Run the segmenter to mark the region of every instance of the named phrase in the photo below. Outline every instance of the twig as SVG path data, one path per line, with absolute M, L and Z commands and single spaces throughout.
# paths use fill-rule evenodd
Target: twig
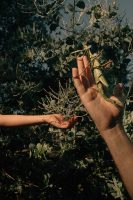
M 14 178 L 10 175 L 4 170 L 3 171 L 5 176 L 6 176 L 10 179 L 15 181 L 15 178 Z
M 36 0 L 33 0 L 33 3 L 36 8 L 37 11 L 40 15 L 41 13 L 41 12 L 38 8 L 37 3 L 36 5 Z
M 85 50 L 89 50 L 90 49 L 90 45 L 89 47 L 85 47 L 85 48 L 81 50 L 77 50 L 73 52 L 70 53 L 73 54 L 85 51 Z

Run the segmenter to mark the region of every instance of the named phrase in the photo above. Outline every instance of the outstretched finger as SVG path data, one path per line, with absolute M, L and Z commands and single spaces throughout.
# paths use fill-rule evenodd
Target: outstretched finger
M 90 85 L 89 80 L 86 74 L 86 69 L 84 65 L 83 59 L 83 55 L 82 57 L 78 57 L 77 60 L 78 70 L 80 79 L 86 89 L 88 89 L 88 88 Z
M 85 78 L 86 74 L 86 73 L 83 61 L 83 56 L 81 57 L 77 57 L 77 62 L 78 70 L 80 78 L 81 82 L 82 80 L 82 76 L 84 76 Z
M 84 94 L 86 90 L 84 86 L 79 77 L 78 69 L 76 68 L 72 68 L 72 74 L 75 87 L 77 90 L 77 91 L 79 94 L 80 95 Z
M 90 67 L 90 64 L 86 56 L 83 56 L 83 60 L 86 72 L 86 75 L 88 79 L 91 86 L 95 84 L 94 78 Z

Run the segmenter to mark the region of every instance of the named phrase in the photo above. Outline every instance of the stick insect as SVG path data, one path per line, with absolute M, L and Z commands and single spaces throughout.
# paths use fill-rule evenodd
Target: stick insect
M 92 68 L 95 81 L 95 82 L 100 93 L 104 96 L 105 96 L 104 91 L 104 87 L 107 88 L 109 88 L 109 85 L 103 74 L 101 68 L 100 70 L 101 65 L 99 61 L 99 59 L 101 52 L 98 56 L 98 54 L 92 54 L 90 50 L 90 49 L 87 50 L 88 56 L 88 60 L 89 58 L 91 68 Z
M 90 66 L 93 72 L 94 77 L 95 81 L 96 84 L 99 91 L 104 98 L 108 101 L 109 101 L 115 105 L 119 107 L 123 107 L 123 103 L 122 103 L 121 99 L 117 100 L 113 100 L 108 97 L 105 93 L 105 89 L 108 89 L 109 91 L 109 85 L 106 79 L 103 74 L 102 70 L 103 66 L 104 68 L 108 68 L 112 62 L 110 59 L 107 63 L 106 63 L 102 65 L 101 65 L 99 60 L 102 53 L 102 50 L 100 53 L 96 54 L 92 54 L 90 50 L 90 47 L 88 47 L 85 45 L 83 50 L 79 50 L 72 53 L 82 53 L 86 54 L 86 55 L 88 58 L 90 62 Z
M 99 91 L 104 98 L 108 101 L 121 108 L 123 107 L 123 100 L 124 98 L 122 97 L 118 99 L 118 98 L 115 100 L 110 99 L 106 94 L 105 95 L 104 89 L 109 89 L 109 85 L 107 81 L 102 72 L 102 67 L 107 68 L 109 67 L 112 62 L 112 61 L 109 60 L 108 62 L 102 65 L 100 64 L 99 59 L 101 55 L 102 52 L 98 54 L 92 54 L 89 48 L 87 51 L 89 62 L 90 60 L 90 65 L 93 71 L 93 75 L 94 75 L 95 82 Z
M 103 95 L 104 95 L 104 91 L 103 87 L 109 88 L 107 87 L 109 87 L 108 83 L 103 74 L 101 69 L 99 69 L 103 66 L 105 66 L 106 68 L 107 64 L 111 63 L 111 61 L 110 61 L 105 64 L 101 66 L 100 62 L 99 61 L 99 60 L 101 53 L 97 54 L 92 54 L 90 50 L 90 47 L 88 47 L 85 45 L 83 50 L 78 50 L 74 52 L 72 52 L 72 54 L 75 53 L 77 53 L 81 55 L 84 54 L 88 57 L 90 64 L 91 69 L 92 69 L 96 85 L 97 85 L 99 92 Z

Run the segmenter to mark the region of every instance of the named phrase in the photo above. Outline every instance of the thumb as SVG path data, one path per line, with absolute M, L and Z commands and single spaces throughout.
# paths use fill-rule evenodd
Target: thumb
M 110 98 L 113 99 L 115 98 L 116 104 L 121 105 L 122 108 L 124 105 L 125 99 L 124 90 L 123 92 L 124 87 L 122 83 L 118 83 L 115 87 L 113 91 L 113 96 L 115 96 Z
M 119 96 L 120 98 L 123 94 L 123 89 L 124 87 L 122 83 L 118 83 L 115 87 L 113 91 L 113 95 L 118 98 Z

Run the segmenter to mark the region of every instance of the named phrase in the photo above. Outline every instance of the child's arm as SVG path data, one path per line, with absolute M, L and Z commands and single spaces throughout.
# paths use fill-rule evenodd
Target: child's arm
M 59 128 L 68 128 L 70 127 L 76 122 L 77 118 L 78 117 L 74 117 L 68 120 L 65 120 L 65 117 L 63 115 L 57 114 L 52 114 L 50 115 L 0 115 L 0 126 L 10 127 L 19 126 L 29 126 L 34 125 L 45 124 L 47 123 Z

